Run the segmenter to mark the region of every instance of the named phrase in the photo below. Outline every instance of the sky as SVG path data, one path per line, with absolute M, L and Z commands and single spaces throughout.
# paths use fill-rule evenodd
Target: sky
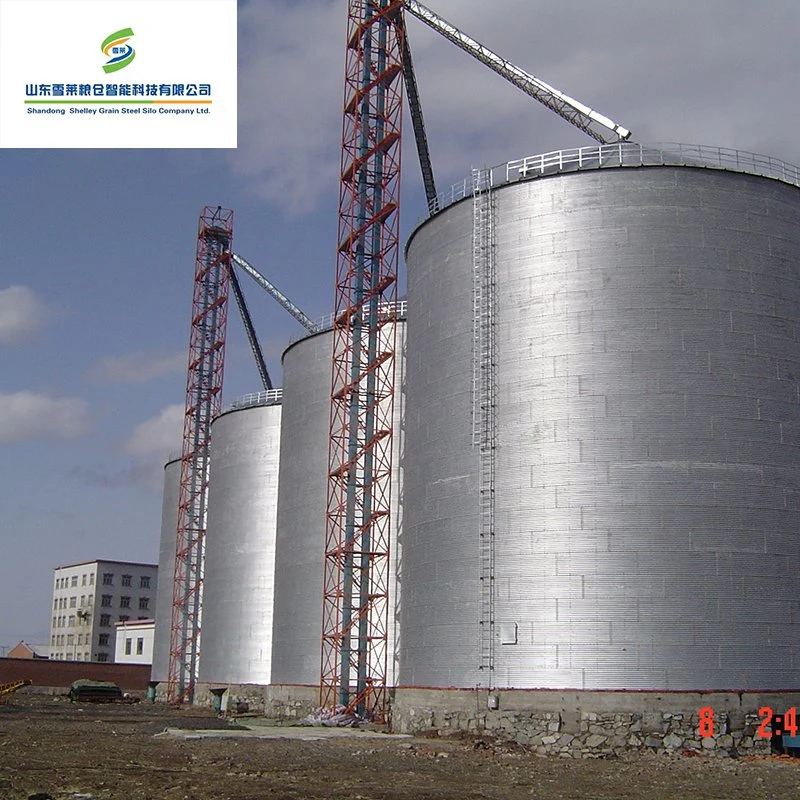
M 346 15 L 346 0 L 239 0 L 239 148 L 232 150 L 0 150 L 0 655 L 22 638 L 32 644 L 47 643 L 54 566 L 98 558 L 158 562 L 163 463 L 180 450 L 197 220 L 204 204 L 234 209 L 234 247 L 314 319 L 330 312 L 333 303 Z M 601 4 L 587 0 L 428 0 L 435 11 L 494 51 L 629 129 L 640 143 L 678 142 L 738 148 L 800 164 L 798 93 L 800 6 L 795 0 L 608 0 Z M 467 177 L 471 169 L 548 151 L 593 144 L 591 140 L 411 17 L 407 22 L 438 189 Z M 279 384 L 281 350 L 303 329 L 245 275 L 241 279 L 274 383 Z M 231 309 L 223 402 L 261 387 L 237 313 Z M 406 114 L 401 215 L 403 240 L 424 213 L 420 171 Z

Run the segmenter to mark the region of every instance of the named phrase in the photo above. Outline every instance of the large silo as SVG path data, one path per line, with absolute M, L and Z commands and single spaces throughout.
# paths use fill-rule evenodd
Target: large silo
M 270 683 L 278 474 L 281 420 L 281 390 L 274 390 L 242 398 L 212 422 L 202 627 L 199 664 L 199 681 L 208 683 L 265 684 Z
M 283 354 L 284 412 L 281 435 L 281 453 L 276 554 L 275 623 L 273 638 L 273 684 L 320 685 L 322 606 L 331 378 L 333 344 L 331 329 L 304 338 L 290 345 Z M 396 675 L 399 550 L 398 532 L 402 525 L 403 507 L 402 489 L 404 421 L 405 319 L 397 322 L 394 422 L 392 504 L 394 509 L 391 524 L 388 649 L 389 657 L 387 680 L 392 684 Z M 405 301 L 398 302 L 398 315 L 405 317 Z
M 155 607 L 155 628 L 151 680 L 155 682 L 164 682 L 168 680 L 169 665 L 170 632 L 173 598 L 173 582 L 181 463 L 180 459 L 176 458 L 167 462 L 164 468 L 164 482 L 162 502 L 162 519 L 158 565 L 159 569 L 159 579 Z
M 698 147 L 648 152 L 632 144 L 557 153 L 510 163 L 493 172 L 492 189 L 473 198 L 469 182 L 455 201 L 416 229 L 407 248 L 409 287 L 404 555 L 400 683 L 407 686 L 609 689 L 776 689 L 795 686 L 800 678 L 800 402 L 800 194 L 797 170 L 776 160 Z M 476 446 L 476 419 L 489 422 L 494 448 Z M 491 316 L 481 314 L 490 295 Z

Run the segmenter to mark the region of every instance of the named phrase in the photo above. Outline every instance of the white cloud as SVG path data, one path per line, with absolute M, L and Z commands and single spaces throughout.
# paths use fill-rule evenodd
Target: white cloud
M 312 0 L 298 3 L 250 3 L 239 11 L 239 146 L 231 155 L 234 168 L 255 183 L 260 194 L 291 213 L 300 213 L 316 206 L 321 187 L 334 188 L 339 166 L 343 61 L 346 16 L 340 3 Z
M 18 442 L 38 438 L 71 438 L 82 435 L 88 429 L 88 405 L 85 400 L 74 398 L 60 398 L 27 391 L 11 393 L 0 392 L 0 443 Z
M 99 383 L 119 383 L 140 384 L 175 373 L 185 372 L 187 365 L 187 355 L 185 351 L 168 354 L 156 355 L 139 351 L 115 356 L 104 357 L 89 367 L 88 376 Z
M 159 467 L 163 466 L 164 461 L 170 454 L 181 449 L 184 415 L 185 410 L 183 404 L 174 404 L 165 407 L 156 415 L 144 421 L 137 426 L 125 444 L 125 451 L 136 457 L 145 458 L 149 461 L 160 462 Z
M 30 288 L 20 285 L 16 285 L 0 291 L 0 344 L 8 345 L 28 341 L 36 336 L 42 329 L 46 323 L 50 312 L 45 305 Z

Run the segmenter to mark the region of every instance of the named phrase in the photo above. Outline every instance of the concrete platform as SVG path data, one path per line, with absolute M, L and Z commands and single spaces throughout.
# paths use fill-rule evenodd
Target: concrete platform
M 407 739 L 412 737 L 407 734 L 391 734 L 355 728 L 303 726 L 267 726 L 259 725 L 243 730 L 187 730 L 175 728 L 169 728 L 154 736 L 168 736 L 185 740 L 213 738 L 270 739 L 285 739 L 313 741 L 348 738 L 352 740 L 365 739 Z

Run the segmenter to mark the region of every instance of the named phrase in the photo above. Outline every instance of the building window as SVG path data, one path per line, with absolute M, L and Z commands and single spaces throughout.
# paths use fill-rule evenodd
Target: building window
M 131 582 L 132 576 L 130 575 L 122 575 L 121 578 L 121 582 L 122 586 L 126 587 L 130 587 L 131 586 Z
M 78 634 L 77 637 L 77 645 L 79 646 L 83 644 L 83 634 Z
M 94 601 L 94 596 L 93 594 L 89 594 L 88 597 L 88 605 L 93 605 Z
M 84 595 L 83 594 L 80 598 L 80 606 L 84 606 L 86 603 L 86 596 Z
M 149 617 L 143 616 L 137 616 L 137 620 L 147 620 L 148 618 Z
M 67 637 L 67 645 L 74 645 L 74 634 L 68 634 Z
M 127 615 L 120 615 L 118 619 L 121 622 L 125 622 L 129 621 L 130 617 Z
M 102 595 L 101 600 L 101 607 L 110 607 L 112 604 L 112 595 Z
M 92 586 L 94 585 L 94 575 L 95 574 L 91 573 L 89 575 L 89 585 Z
M 99 625 L 102 627 L 108 627 L 110 624 L 110 614 L 101 614 L 100 619 Z
M 73 654 L 68 652 L 66 655 L 66 660 L 68 661 L 72 661 L 73 659 Z
M 84 586 L 88 585 L 87 584 L 87 576 L 88 575 L 84 574 L 82 576 L 82 581 L 81 585 Z
M 132 651 L 132 639 L 130 638 L 126 638 L 125 640 L 125 644 L 124 651 L 125 655 L 130 655 Z
M 143 653 L 144 643 L 144 639 L 140 637 L 137 640 L 136 654 L 138 655 L 142 655 Z
M 71 587 L 77 587 L 78 583 L 78 576 L 76 575 L 71 577 Z
M 150 589 L 150 576 L 140 576 L 140 589 Z
M 145 597 L 141 597 L 139 600 L 139 609 L 142 610 L 147 610 L 149 606 L 149 598 Z
M 120 599 L 120 607 L 123 608 L 130 608 L 130 602 L 131 598 L 128 596 L 121 596 Z
M 56 643 L 56 637 L 55 635 L 51 635 L 51 647 L 54 647 Z
M 68 626 L 72 628 L 75 624 L 75 615 L 69 615 Z
M 106 647 L 109 646 L 109 642 L 110 634 L 106 633 L 101 633 L 103 634 L 99 634 L 98 641 L 98 645 Z
M 113 573 L 104 573 L 103 576 L 103 585 L 113 585 Z
M 108 653 L 97 653 L 96 656 L 96 660 L 99 662 L 107 662 L 109 658 L 109 657 Z
M 52 628 L 56 628 L 57 626 L 57 617 L 53 617 L 52 620 Z
M 71 596 L 69 600 L 69 607 L 72 608 L 76 608 L 77 606 L 77 596 Z

